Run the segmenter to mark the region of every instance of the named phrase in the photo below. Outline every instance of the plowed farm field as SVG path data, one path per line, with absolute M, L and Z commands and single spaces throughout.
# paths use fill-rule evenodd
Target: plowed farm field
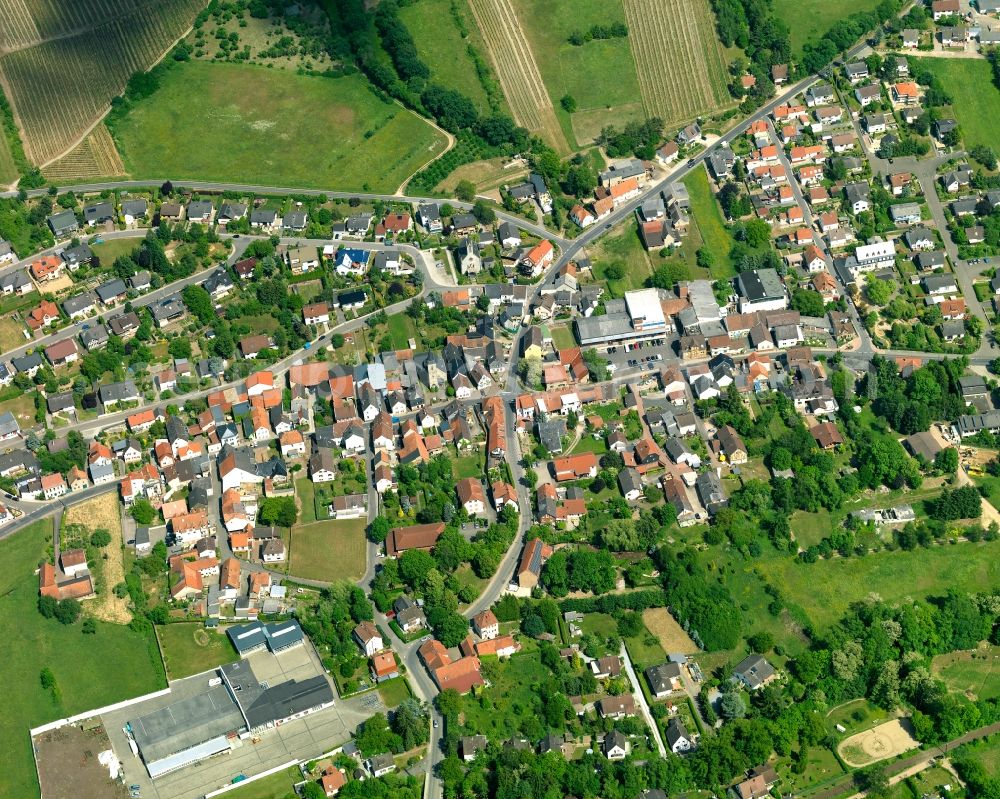
M 65 154 L 106 111 L 112 98 L 121 93 L 132 74 L 148 69 L 189 28 L 196 14 L 206 5 L 205 0 L 170 0 L 161 3 L 150 0 L 76 0 L 67 3 L 56 0 L 0 0 L 0 80 L 11 102 L 29 160 L 43 167 Z
M 566 152 L 569 148 L 558 122 L 551 98 L 547 91 L 533 53 L 511 0 L 469 0 L 476 23 L 485 41 L 491 60 L 515 121 L 532 132 L 543 137 L 549 144 L 561 152 Z
M 734 103 L 728 92 L 724 53 L 716 35 L 712 13 L 707 0 L 623 0 L 632 51 L 635 58 L 640 88 L 647 113 L 663 118 L 668 126 L 681 124 Z

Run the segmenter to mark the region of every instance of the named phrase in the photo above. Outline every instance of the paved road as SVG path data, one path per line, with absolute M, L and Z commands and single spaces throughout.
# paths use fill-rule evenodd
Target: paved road
M 359 192 L 348 192 L 329 189 L 311 189 L 205 181 L 171 180 L 174 189 L 186 189 L 207 192 L 231 192 L 260 195 L 290 195 L 315 196 L 324 195 L 330 198 L 373 200 L 388 202 L 420 204 L 428 202 L 439 203 L 446 202 L 456 208 L 469 211 L 474 204 L 454 199 L 442 200 L 442 198 Z M 77 194 L 119 190 L 144 189 L 161 186 L 168 178 L 152 178 L 147 180 L 117 181 L 67 186 Z M 543 226 L 529 221 L 501 210 L 496 210 L 498 219 L 509 222 L 538 236 L 558 242 L 563 240 L 559 235 Z M 48 187 L 27 191 L 29 198 L 47 195 Z M 0 192 L 0 197 L 17 197 L 18 191 Z
M 0 528 L 0 540 L 8 537 L 37 521 L 53 514 L 61 514 L 63 510 L 72 505 L 118 489 L 118 481 L 114 481 L 69 494 L 56 500 L 41 502 L 27 502 L 5 498 L 4 503 L 23 510 L 25 514 L 14 521 Z

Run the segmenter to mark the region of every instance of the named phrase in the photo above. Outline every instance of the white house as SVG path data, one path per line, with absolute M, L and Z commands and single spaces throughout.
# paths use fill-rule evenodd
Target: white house
M 478 636 L 484 640 L 488 640 L 495 639 L 499 634 L 499 623 L 497 618 L 491 610 L 488 609 L 476 615 L 473 619 L 473 626 Z

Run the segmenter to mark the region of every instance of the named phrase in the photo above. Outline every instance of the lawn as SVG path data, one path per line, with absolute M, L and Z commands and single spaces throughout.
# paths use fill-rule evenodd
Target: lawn
M 928 58 L 919 60 L 919 66 L 931 72 L 941 79 L 947 92 L 952 96 L 954 116 L 959 123 L 966 150 L 978 144 L 996 147 L 996 121 L 1000 113 L 1000 92 L 993 83 L 990 64 L 984 59 L 958 59 Z M 947 111 L 942 110 L 943 117 Z
M 857 699 L 842 704 L 830 710 L 827 715 L 826 722 L 830 734 L 840 738 L 846 737 L 871 728 L 886 721 L 889 717 L 886 710 L 864 699 Z M 835 729 L 838 724 L 846 728 L 846 733 L 841 733 Z
M 326 581 L 344 580 L 355 581 L 362 577 L 366 568 L 367 549 L 365 536 L 366 518 L 340 521 L 321 521 L 310 524 L 297 525 L 292 528 L 291 541 L 290 574 L 301 578 Z
M 110 267 L 118 257 L 125 255 L 129 255 L 138 248 L 142 240 L 141 238 L 119 238 L 107 240 L 100 244 L 90 244 L 93 253 L 100 258 L 102 266 L 106 267 Z
M 621 0 L 580 0 L 570 3 L 553 0 L 515 0 L 514 5 L 538 64 L 541 75 L 565 133 L 572 133 L 570 140 L 582 145 L 593 139 L 605 125 L 614 124 L 620 127 L 630 120 L 644 118 L 641 94 L 629 37 L 591 41 L 576 47 L 567 41 L 572 33 L 586 31 L 596 24 L 625 23 L 625 14 Z M 576 102 L 577 111 L 569 115 L 561 105 L 561 98 L 570 95 Z
M 614 618 L 608 614 L 598 613 L 587 613 L 579 625 L 584 634 L 594 635 L 603 638 L 613 637 L 617 636 L 617 624 Z
M 952 773 L 941 766 L 934 766 L 920 772 L 893 786 L 888 793 L 889 799 L 921 799 L 921 797 L 940 796 L 953 796 L 955 788 L 955 779 Z M 951 793 L 942 789 L 946 785 L 951 786 Z
M 80 624 L 65 626 L 42 617 L 36 609 L 38 581 L 34 571 L 51 542 L 51 521 L 39 521 L 0 543 L 0 561 L 5 565 L 0 577 L 0 637 L 12 645 L 6 647 L 5 670 L 5 711 L 0 718 L 0 739 L 6 743 L 6 767 L 0 771 L 0 797 L 35 797 L 39 793 L 28 730 L 46 722 L 160 689 L 167 684 L 153 633 L 135 633 L 127 627 L 99 622 L 95 635 L 82 635 Z M 40 686 L 39 673 L 44 666 L 52 670 L 61 696 L 59 703 Z
M 691 207 L 691 214 L 706 248 L 711 252 L 715 259 L 711 271 L 713 279 L 723 279 L 736 276 L 729 255 L 734 241 L 726 226 L 719 206 L 715 199 L 708 181 L 707 171 L 701 167 L 696 169 L 685 178 L 684 183 L 688 190 Z
M 1000 696 L 1000 647 L 991 646 L 974 652 L 954 652 L 936 656 L 932 662 L 932 673 L 942 679 L 951 691 L 966 693 L 979 699 L 991 699 Z
M 470 99 L 481 113 L 490 112 L 488 98 L 478 77 L 475 64 L 467 49 L 470 42 L 485 61 L 489 58 L 471 14 L 464 2 L 454 3 L 450 0 L 423 0 L 400 8 L 399 15 L 415 41 L 418 55 L 430 70 L 432 80 L 460 92 Z M 453 5 L 459 7 L 469 39 L 464 39 L 452 11 Z
M 11 295 L 0 298 L 0 314 L 4 314 L 23 309 L 31 309 L 39 303 L 40 299 L 38 292 L 34 290 L 25 295 Z
M 657 638 L 644 627 L 641 633 L 637 636 L 625 639 L 627 650 L 636 671 L 640 672 L 648 666 L 656 665 L 666 662 L 667 654 L 663 649 Z
M 568 325 L 562 324 L 550 326 L 550 332 L 553 338 L 554 345 L 559 349 L 569 349 L 578 345 L 572 331 Z
M 380 191 L 393 191 L 408 177 L 444 148 L 445 139 L 411 111 L 377 98 L 363 78 L 357 75 L 334 78 L 305 76 L 248 65 L 189 63 L 177 64 L 165 74 L 158 90 L 113 125 L 113 135 L 130 174 L 136 178 L 165 176 L 244 183 Z
M 8 144 L 6 136 L 0 135 L 0 185 L 6 186 L 13 183 L 19 178 L 19 174 Z
M 419 340 L 421 338 L 416 329 L 413 319 L 403 311 L 389 316 L 387 324 L 388 332 L 392 339 L 394 349 L 400 350 L 409 348 L 409 340 L 412 338 Z M 419 7 L 423 4 L 419 4 L 411 8 Z
M 596 454 L 604 454 L 608 451 L 606 441 L 603 437 L 595 439 L 590 433 L 583 433 L 576 444 L 568 454 L 575 454 L 583 452 L 592 452 Z
M 790 518 L 790 526 L 797 542 L 804 548 L 816 545 L 824 538 L 829 536 L 833 531 L 833 522 L 830 512 L 824 508 L 814 513 L 802 511 L 795 511 Z
M 0 351 L 5 353 L 9 351 L 17 348 L 26 342 L 23 333 L 25 329 L 24 325 L 13 317 L 7 316 L 0 319 Z
M 836 22 L 858 11 L 872 11 L 877 5 L 879 0 L 839 0 L 833 3 L 826 0 L 773 0 L 773 14 L 787 25 L 789 30 L 792 53 L 800 53 L 804 43 L 822 38 Z
M 962 756 L 968 756 L 980 762 L 992 778 L 1000 778 L 1000 736 L 994 735 L 988 738 L 963 746 L 961 750 Z
M 16 398 L 2 402 L 0 402 L 0 414 L 4 413 L 8 411 L 12 412 L 18 421 L 22 428 L 33 426 L 35 422 L 35 412 L 34 391 L 30 394 L 23 394 Z
M 643 288 L 652 273 L 652 267 L 649 255 L 645 251 L 638 236 L 636 220 L 631 220 L 622 227 L 615 229 L 610 235 L 603 237 L 594 258 L 594 274 L 597 279 L 606 281 L 611 297 L 622 297 L 626 291 Z M 620 267 L 623 273 L 621 278 L 612 279 L 607 276 L 608 269 L 613 266 Z
M 484 474 L 484 461 L 477 449 L 473 454 L 465 455 L 452 458 L 453 472 L 455 480 L 466 478 L 482 478 Z
M 306 476 L 295 481 L 295 491 L 300 503 L 300 521 L 302 525 L 307 525 L 317 521 L 315 510 L 315 487 L 311 480 Z
M 488 582 L 487 578 L 482 578 L 477 576 L 469 564 L 463 562 L 453 574 L 460 588 L 468 587 L 472 592 L 476 599 L 480 596 Z
M 394 708 L 412 695 L 405 677 L 398 677 L 379 684 L 378 691 L 383 701 L 388 708 Z
M 928 549 L 874 553 L 862 558 L 836 558 L 807 565 L 786 557 L 763 560 L 758 565 L 773 584 L 781 586 L 786 597 L 802 608 L 820 631 L 824 630 L 842 617 L 850 604 L 874 592 L 890 603 L 909 597 L 940 595 L 952 588 L 960 592 L 973 592 L 997 583 L 1000 578 L 1000 542 L 935 546 Z
M 157 628 L 160 645 L 169 680 L 175 680 L 201 673 L 238 659 L 238 655 L 226 634 L 220 630 L 207 629 L 200 623 L 168 624 Z
M 293 786 L 303 779 L 300 770 L 296 765 L 289 768 L 253 782 L 243 787 L 227 792 L 224 796 L 236 799 L 285 799 L 290 795 L 294 795 Z
M 791 767 L 792 761 L 790 757 L 779 758 L 774 764 L 781 779 L 782 790 L 786 790 L 797 795 L 802 795 L 808 789 L 815 789 L 823 783 L 841 776 L 845 773 L 836 757 L 830 749 L 820 746 L 813 746 L 808 748 L 805 772 L 801 774 L 794 773 Z M 794 747 L 797 755 L 799 747 Z

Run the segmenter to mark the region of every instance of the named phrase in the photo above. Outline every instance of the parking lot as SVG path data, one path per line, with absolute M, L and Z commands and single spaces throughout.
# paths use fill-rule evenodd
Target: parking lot
M 102 716 L 114 750 L 123 763 L 126 784 L 140 784 L 142 799 L 199 799 L 206 793 L 228 784 L 238 775 L 250 776 L 291 761 L 309 759 L 335 748 L 348 740 L 359 723 L 384 708 L 377 692 L 346 700 L 335 699 L 334 706 L 262 733 L 256 742 L 251 738 L 235 742 L 235 748 L 230 752 L 162 776 L 155 781 L 150 779 L 141 758 L 133 755 L 123 728 L 128 721 L 186 698 L 204 693 L 208 688 L 208 676 L 204 675 L 173 682 L 170 694 Z M 274 685 L 290 679 L 302 680 L 324 672 L 313 646 L 308 644 L 275 655 L 265 652 L 255 652 L 248 659 L 258 681 Z

